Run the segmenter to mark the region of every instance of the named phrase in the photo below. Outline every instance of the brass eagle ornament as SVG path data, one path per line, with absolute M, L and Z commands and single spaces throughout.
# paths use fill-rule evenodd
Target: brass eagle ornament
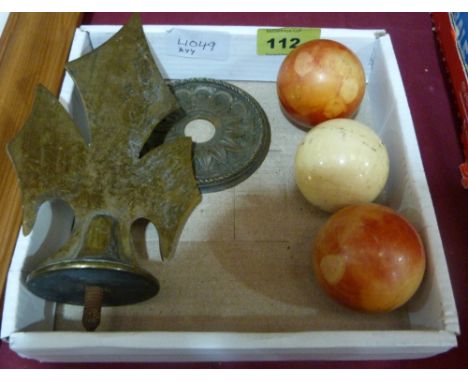
M 90 53 L 65 65 L 77 87 L 86 113 L 89 130 L 89 140 L 85 137 L 57 99 L 45 87 L 39 86 L 31 114 L 24 127 L 7 148 L 14 164 L 22 192 L 23 214 L 23 230 L 26 235 L 31 232 L 39 207 L 46 201 L 61 199 L 70 205 L 75 215 L 74 226 L 68 241 L 27 277 L 26 284 L 29 290 L 43 298 L 57 302 L 86 305 L 82 322 L 87 330 L 94 330 L 99 324 L 100 305 L 116 305 L 134 303 L 154 296 L 159 290 L 158 282 L 151 274 L 138 266 L 135 254 L 136 249 L 131 236 L 131 225 L 137 219 L 146 218 L 156 226 L 160 237 L 160 251 L 163 259 L 167 259 L 173 254 L 184 223 L 201 199 L 192 168 L 192 142 L 190 138 L 182 137 L 159 146 L 141 156 L 141 151 L 146 141 L 159 122 L 178 108 L 176 99 L 164 81 L 157 67 L 145 37 L 139 16 L 133 16 L 127 24 L 107 42 Z

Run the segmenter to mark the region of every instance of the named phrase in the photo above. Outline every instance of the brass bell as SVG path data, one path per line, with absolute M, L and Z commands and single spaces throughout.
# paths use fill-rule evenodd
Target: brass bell
M 123 252 L 117 221 L 110 216 L 98 215 L 92 220 L 82 242 L 75 250 L 67 251 L 67 248 L 61 250 L 54 256 L 41 265 L 27 276 L 26 285 L 31 292 L 47 300 L 77 305 L 84 305 L 82 320 L 83 327 L 90 332 L 99 326 L 101 306 L 115 306 L 136 303 L 152 297 L 159 292 L 159 284 L 156 278 L 138 266 L 134 257 L 129 256 Z

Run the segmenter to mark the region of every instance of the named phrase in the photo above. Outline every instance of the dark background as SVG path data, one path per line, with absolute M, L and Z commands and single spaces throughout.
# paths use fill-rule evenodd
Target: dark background
M 141 13 L 144 24 L 175 24 L 278 26 L 290 26 L 371 29 L 384 29 L 390 34 L 402 76 L 415 127 L 425 171 L 434 205 L 452 282 L 461 328 L 458 347 L 438 356 L 420 360 L 340 362 L 315 362 L 311 361 L 283 362 L 186 363 L 172 364 L 153 363 L 135 364 L 54 364 L 22 359 L 10 350 L 6 342 L 0 342 L 0 368 L 49 368 L 84 367 L 107 368 L 118 367 L 135 368 L 170 367 L 210 368 L 247 368 L 252 367 L 287 368 L 357 368 L 464 368 L 468 367 L 468 302 L 465 296 L 468 285 L 468 191 L 461 187 L 458 166 L 463 160 L 461 144 L 459 138 L 459 124 L 452 102 L 452 97 L 432 28 L 431 15 L 426 13 L 218 13 Z M 129 19 L 130 13 L 89 13 L 84 16 L 83 24 L 123 24 Z

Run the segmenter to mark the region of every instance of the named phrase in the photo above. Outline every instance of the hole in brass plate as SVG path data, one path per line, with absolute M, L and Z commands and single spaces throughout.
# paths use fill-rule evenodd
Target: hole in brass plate
M 191 137 L 195 143 L 202 143 L 210 141 L 214 137 L 216 130 L 214 125 L 209 121 L 205 119 L 196 119 L 189 122 L 185 127 L 184 131 L 185 135 Z

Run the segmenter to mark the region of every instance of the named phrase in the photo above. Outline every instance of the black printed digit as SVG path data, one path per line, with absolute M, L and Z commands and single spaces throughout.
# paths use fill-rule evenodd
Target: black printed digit
M 292 49 L 296 48 L 299 43 L 300 43 L 300 39 L 298 38 L 291 38 L 291 43 L 290 48 Z

